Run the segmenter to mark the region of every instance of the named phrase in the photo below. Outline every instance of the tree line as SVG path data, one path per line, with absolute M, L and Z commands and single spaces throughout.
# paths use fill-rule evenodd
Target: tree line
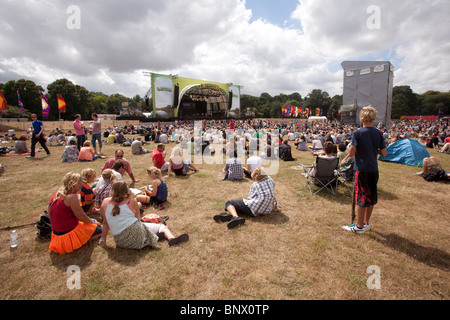
M 122 102 L 142 103 L 143 112 L 149 112 L 153 111 L 151 99 L 147 104 L 138 94 L 131 98 L 118 93 L 110 95 L 99 92 L 91 92 L 82 86 L 77 85 L 66 79 L 58 79 L 47 86 L 46 96 L 51 108 L 47 120 L 73 120 L 76 114 L 81 114 L 82 118 L 89 118 L 93 112 L 100 114 L 118 114 Z M 336 95 L 332 97 L 325 91 L 314 89 L 303 98 L 298 92 L 273 96 L 265 92 L 258 97 L 245 94 L 241 95 L 240 107 L 243 113 L 249 108 L 254 111 L 256 117 L 269 118 L 282 118 L 282 106 L 290 106 L 313 109 L 320 108 L 325 116 L 330 119 L 339 119 L 339 110 L 343 102 L 343 95 Z M 408 86 L 397 86 L 393 88 L 392 111 L 392 119 L 398 119 L 402 116 L 417 115 L 438 115 L 441 109 L 443 115 L 450 115 L 450 92 L 428 91 L 422 94 L 417 94 Z M 22 113 L 18 103 L 17 91 L 19 91 L 21 99 L 25 109 L 25 117 L 29 117 L 31 113 L 42 114 L 41 98 L 40 93 L 45 91 L 43 87 L 30 80 L 21 79 L 16 81 L 12 80 L 5 83 L 0 83 L 0 89 L 8 103 L 10 107 L 8 111 L 3 113 L 2 117 L 21 117 Z M 57 99 L 57 94 L 62 94 L 66 104 L 66 112 L 59 115 Z
M 45 120 L 53 121 L 61 118 L 63 120 L 73 120 L 76 114 L 81 114 L 82 118 L 90 118 L 91 113 L 106 114 L 119 114 L 122 102 L 142 103 L 144 113 L 152 110 L 151 101 L 148 107 L 143 100 L 138 94 L 131 98 L 118 93 L 110 95 L 105 94 L 101 92 L 91 92 L 84 87 L 73 83 L 66 79 L 58 79 L 47 86 L 47 92 L 45 95 L 50 106 L 50 114 Z M 18 103 L 17 91 L 19 91 L 21 100 L 24 106 L 25 112 L 25 117 L 29 118 L 32 113 L 36 113 L 41 120 L 42 111 L 41 92 L 45 91 L 43 87 L 30 80 L 21 79 L 16 81 L 12 80 L 5 83 L 0 83 L 0 89 L 8 103 L 9 107 L 8 111 L 3 113 L 3 117 L 21 117 L 22 113 Z M 57 98 L 58 93 L 62 95 L 66 104 L 66 112 L 59 114 Z
M 247 95 L 241 95 L 241 112 L 247 110 L 247 108 L 255 112 L 255 117 L 268 118 L 282 118 L 282 106 L 289 106 L 300 107 L 304 110 L 306 108 L 313 109 L 320 108 L 323 115 L 330 119 L 338 119 L 339 115 L 339 110 L 342 105 L 343 98 L 342 95 L 337 95 L 330 97 L 328 93 L 319 89 L 313 89 L 308 95 L 303 98 L 300 94 L 296 92 L 291 94 L 281 94 L 272 97 L 269 93 L 263 93 L 258 97 Z
M 299 93 L 285 94 L 280 94 L 273 97 L 267 93 L 263 93 L 258 97 L 247 95 L 241 95 L 241 110 L 246 110 L 248 107 L 255 111 L 256 117 L 271 118 L 281 118 L 281 107 L 285 105 L 311 109 L 320 108 L 325 116 L 329 119 L 340 119 L 339 110 L 343 103 L 343 95 L 337 95 L 330 97 L 328 93 L 319 89 L 314 89 L 303 99 Z M 422 94 L 417 94 L 408 86 L 397 86 L 393 88 L 391 119 L 399 119 L 403 116 L 426 115 L 437 115 L 441 112 L 442 115 L 450 115 L 450 92 L 428 91 Z

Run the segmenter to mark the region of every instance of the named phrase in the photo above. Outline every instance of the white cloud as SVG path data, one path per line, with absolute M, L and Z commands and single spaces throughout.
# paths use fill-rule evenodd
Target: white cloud
M 3 1 L 0 40 L 2 47 L 0 58 L 0 82 L 23 78 L 31 79 L 44 87 L 63 76 L 91 91 L 101 91 L 108 94 L 119 93 L 132 97 L 136 94 L 146 95 L 150 80 L 143 75 L 144 70 L 222 82 L 231 82 L 245 86 L 243 93 L 258 95 L 265 91 L 271 94 L 298 92 L 304 97 L 313 89 L 319 88 L 333 94 L 342 94 L 342 70 L 338 67 L 342 61 L 364 59 L 391 60 L 396 69 L 395 85 L 410 85 L 418 94 L 430 89 L 445 91 L 450 90 L 449 34 L 445 24 L 450 12 L 450 3 L 445 0 L 424 1 L 350 0 L 301 0 L 290 18 L 299 22 L 283 28 L 266 22 L 262 19 L 252 20 L 251 13 L 240 0 L 153 1 L 139 0 L 124 1 L 116 0 L 90 1 L 86 0 L 70 1 L 29 0 L 25 2 Z M 66 23 L 69 16 L 66 11 L 69 5 L 77 5 L 80 9 L 80 30 L 69 30 Z M 380 30 L 370 30 L 367 26 L 369 5 L 380 6 Z

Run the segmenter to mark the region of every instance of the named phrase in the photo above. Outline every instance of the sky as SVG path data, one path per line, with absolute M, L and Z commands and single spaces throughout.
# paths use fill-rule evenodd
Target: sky
M 298 92 L 304 97 L 314 89 L 320 89 L 332 96 L 342 94 L 343 78 L 342 62 L 347 60 L 390 61 L 395 69 L 394 86 L 408 85 L 419 95 L 429 90 L 450 91 L 450 29 L 447 22 L 450 15 L 450 0 L 410 0 L 406 1 L 368 0 L 160 0 L 19 0 L 0 0 L 2 16 L 0 23 L 0 83 L 22 79 L 32 80 L 44 88 L 57 79 L 66 78 L 90 91 L 108 94 L 119 93 L 131 98 L 138 94 L 143 98 L 150 86 L 150 79 L 145 72 L 179 75 L 183 77 L 243 85 L 241 93 L 258 96 L 262 93 L 274 95 Z

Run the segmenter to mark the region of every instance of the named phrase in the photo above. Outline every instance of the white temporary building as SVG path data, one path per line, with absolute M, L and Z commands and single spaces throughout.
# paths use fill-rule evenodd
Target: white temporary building
M 362 108 L 371 104 L 378 112 L 375 123 L 381 123 L 387 125 L 391 122 L 392 96 L 393 87 L 394 69 L 393 65 L 388 61 L 343 61 L 342 66 L 344 73 L 343 100 L 343 106 L 341 107 L 342 115 L 342 121 L 345 123 L 353 123 L 360 124 L 359 114 Z
M 308 118 L 308 122 L 317 121 L 327 121 L 327 118 L 324 116 L 312 116 Z

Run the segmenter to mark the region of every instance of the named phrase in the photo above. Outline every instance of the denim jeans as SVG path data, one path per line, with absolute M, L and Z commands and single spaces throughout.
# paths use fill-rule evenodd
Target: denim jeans
M 101 151 L 102 145 L 102 137 L 101 133 L 97 134 L 93 134 L 92 136 L 92 140 L 91 140 L 93 148 L 94 148 L 95 151 L 96 149 L 96 141 L 98 141 L 99 148 Z
M 82 146 L 83 148 L 83 145 L 86 140 L 86 136 L 84 135 L 78 135 L 76 136 L 77 138 L 77 147 L 80 152 L 81 148 Z

